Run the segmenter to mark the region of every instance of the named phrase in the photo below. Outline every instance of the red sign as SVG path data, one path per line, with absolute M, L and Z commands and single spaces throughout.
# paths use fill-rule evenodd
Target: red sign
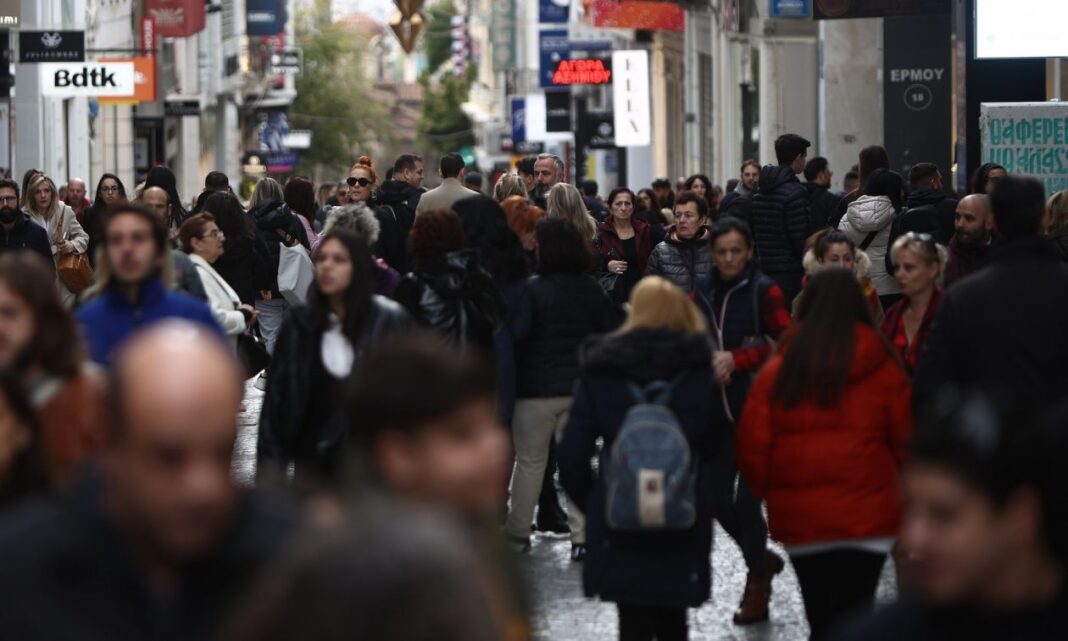
M 620 28 L 646 30 L 685 31 L 685 12 L 677 3 L 653 0 L 594 0 L 592 5 L 594 25 L 599 28 Z
M 579 60 L 561 60 L 552 76 L 552 84 L 556 86 L 585 85 L 601 85 L 610 83 L 612 72 L 602 59 L 583 59 Z
M 143 17 L 141 27 L 141 44 L 143 55 L 150 57 L 155 57 L 156 41 L 156 26 L 155 19 L 151 17 Z
M 205 2 L 201 0 L 145 0 L 145 15 L 155 20 L 157 30 L 156 35 L 166 37 L 187 37 L 205 29 Z

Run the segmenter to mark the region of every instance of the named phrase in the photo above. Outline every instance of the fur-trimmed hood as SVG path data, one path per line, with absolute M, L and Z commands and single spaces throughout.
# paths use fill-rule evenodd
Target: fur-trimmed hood
M 858 281 L 862 281 L 869 276 L 872 263 L 870 257 L 862 250 L 858 248 L 855 251 L 855 256 L 853 272 Z M 820 264 L 816 257 L 814 248 L 810 248 L 806 253 L 803 259 L 803 265 L 807 276 L 811 278 L 827 267 Z

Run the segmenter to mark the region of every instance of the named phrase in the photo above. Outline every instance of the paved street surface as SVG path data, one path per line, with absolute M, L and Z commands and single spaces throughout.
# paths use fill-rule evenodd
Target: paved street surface
M 538 536 L 527 561 L 536 601 L 535 631 L 538 641 L 610 641 L 617 638 L 617 617 L 614 605 L 584 598 L 581 587 L 581 567 L 569 560 L 570 545 L 566 537 Z M 790 566 L 775 580 L 770 623 L 742 628 L 734 626 L 731 617 L 744 589 L 745 569 L 739 550 L 717 525 L 715 542 L 713 599 L 698 610 L 690 612 L 691 641 L 804 641 L 808 633 L 803 607 L 795 578 Z M 249 384 L 246 393 L 246 409 L 239 421 L 241 428 L 236 449 L 234 474 L 243 482 L 251 482 L 255 459 L 256 428 L 263 395 Z M 879 600 L 893 599 L 896 592 L 891 563 L 887 563 L 879 589 Z

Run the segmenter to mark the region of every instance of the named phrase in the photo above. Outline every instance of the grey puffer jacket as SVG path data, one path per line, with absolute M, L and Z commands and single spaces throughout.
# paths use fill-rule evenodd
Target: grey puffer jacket
M 709 277 L 713 266 L 709 246 L 710 230 L 702 225 L 693 239 L 681 239 L 677 236 L 676 227 L 672 226 L 668 231 L 664 240 L 656 246 L 650 256 L 645 274 L 659 276 L 671 281 L 687 293 L 695 290 L 698 284 Z

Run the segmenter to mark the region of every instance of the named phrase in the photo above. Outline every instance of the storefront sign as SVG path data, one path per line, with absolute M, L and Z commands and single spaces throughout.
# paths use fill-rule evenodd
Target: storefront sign
M 272 36 L 282 32 L 285 26 L 286 18 L 286 5 L 285 0 L 246 0 L 246 18 L 247 36 Z
M 492 0 L 490 39 L 494 72 L 507 72 L 517 68 L 516 6 L 516 0 Z
M 601 85 L 610 83 L 612 74 L 610 59 L 566 59 L 559 62 L 553 74 L 552 81 L 553 86 L 589 85 Z
M 811 5 L 810 0 L 770 0 L 770 16 L 773 18 L 793 18 L 806 19 L 811 16 Z
M 100 96 L 100 104 L 135 104 L 143 102 L 152 102 L 156 100 L 157 94 L 155 67 L 156 58 L 143 56 L 130 59 L 114 60 L 101 59 L 101 62 L 132 62 L 135 70 L 135 89 L 132 96 Z
M 19 63 L 36 63 L 85 62 L 85 40 L 83 31 L 19 31 Z
M 172 117 L 200 116 L 200 104 L 198 100 L 186 100 L 184 101 L 167 101 L 165 104 L 165 116 Z
M 7 28 L 16 28 L 20 26 L 21 0 L 0 0 L 0 27 Z
M 592 0 L 591 8 L 595 27 L 601 28 L 615 28 L 649 30 L 660 30 L 682 32 L 685 28 L 685 10 L 676 3 L 653 0 Z
M 568 23 L 570 0 L 539 0 L 539 22 L 547 24 L 564 24 Z
M 570 132 L 572 128 L 571 95 L 570 90 L 547 91 L 545 95 L 546 120 L 545 130 L 549 133 L 563 133 Z
M 280 74 L 295 75 L 300 73 L 302 69 L 302 60 L 301 51 L 294 49 L 287 49 L 271 53 L 270 58 L 270 74 Z
M 613 84 L 614 119 L 616 145 L 622 147 L 651 145 L 651 115 L 649 65 L 648 52 L 643 50 L 613 52 L 613 69 L 615 76 Z
M 44 63 L 40 65 L 42 95 L 60 97 L 91 96 L 133 97 L 136 90 L 136 75 L 134 62 L 95 62 L 91 63 Z
M 886 137 L 885 144 L 893 170 L 904 173 L 918 162 L 936 163 L 947 177 L 951 163 L 952 127 L 952 78 L 951 22 L 949 16 L 887 18 L 883 21 L 884 67 L 883 72 L 884 130 L 895 134 Z
M 284 151 L 280 152 L 266 152 L 264 155 L 267 171 L 271 173 L 286 173 L 294 170 L 299 162 L 299 154 L 295 151 Z
M 527 138 L 526 127 L 526 106 L 524 97 L 510 97 L 511 136 L 512 140 L 515 145 L 525 142 Z
M 608 41 L 569 41 L 568 36 L 568 31 L 564 29 L 552 29 L 539 32 L 540 61 L 539 76 L 541 88 L 551 88 L 556 86 L 553 81 L 555 73 L 561 61 L 572 59 L 575 52 L 606 52 L 612 50 L 612 43 Z
M 157 43 L 156 32 L 157 32 L 155 20 L 150 17 L 144 17 L 141 23 L 141 44 L 144 55 L 154 57 Z
M 1025 174 L 1036 178 L 1044 183 L 1047 195 L 1068 189 L 1068 103 L 1050 102 L 1033 103 L 985 103 L 981 105 L 979 121 L 982 145 L 982 163 L 993 162 L 1004 166 L 1010 174 Z
M 587 116 L 587 127 L 590 132 L 587 146 L 591 149 L 616 149 L 614 114 L 591 114 Z
M 155 19 L 158 31 L 157 35 L 164 37 L 187 37 L 205 29 L 205 11 L 206 3 L 202 0 L 145 0 L 145 16 Z
M 951 0 L 814 0 L 814 18 L 821 19 L 862 18 L 919 15 L 949 15 L 951 11 Z

